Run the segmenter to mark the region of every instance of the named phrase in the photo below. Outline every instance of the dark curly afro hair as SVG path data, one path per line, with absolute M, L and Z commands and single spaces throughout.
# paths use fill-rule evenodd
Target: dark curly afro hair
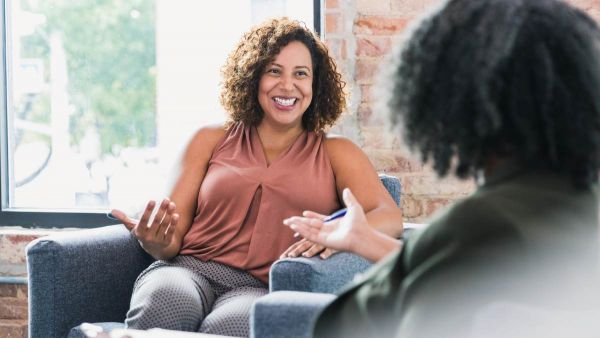
M 310 52 L 313 65 L 313 98 L 302 119 L 303 127 L 310 131 L 322 131 L 332 126 L 342 114 L 346 104 L 345 83 L 337 69 L 335 60 L 328 54 L 328 50 L 324 43 L 310 30 L 303 23 L 285 18 L 270 19 L 262 24 L 255 27 L 249 32 L 244 35 L 234 50 L 228 57 L 226 63 L 222 69 L 223 83 L 221 95 L 221 104 L 229 112 L 230 122 L 242 122 L 248 125 L 257 125 L 262 120 L 264 113 L 258 101 L 258 84 L 266 66 L 273 61 L 281 49 L 293 41 L 298 41 L 304 44 Z
M 596 23 L 583 12 L 563 2 L 554 0 L 450 0 L 421 20 L 408 35 L 399 52 L 393 55 L 395 64 L 387 103 L 393 124 L 400 124 L 407 144 L 420 152 L 423 161 L 433 160 L 434 169 L 442 177 L 452 170 L 461 178 L 469 177 L 484 167 L 485 162 L 494 157 L 514 158 L 527 168 L 552 171 L 570 177 L 575 187 L 588 187 L 597 180 L 600 165 L 600 31 Z

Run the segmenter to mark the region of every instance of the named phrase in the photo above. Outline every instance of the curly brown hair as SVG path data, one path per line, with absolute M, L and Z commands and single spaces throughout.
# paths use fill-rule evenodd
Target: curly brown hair
M 221 71 L 223 79 L 222 89 L 220 97 L 222 106 L 229 112 L 229 122 L 242 122 L 248 125 L 258 125 L 262 119 L 264 114 L 258 100 L 258 84 L 266 66 L 275 59 L 281 49 L 293 41 L 298 41 L 304 44 L 310 52 L 313 65 L 313 98 L 302 118 L 303 127 L 310 131 L 322 131 L 334 124 L 343 112 L 346 102 L 345 83 L 337 69 L 335 60 L 329 55 L 326 45 L 310 30 L 301 22 L 283 17 L 269 20 L 253 28 L 244 35 L 234 50 L 229 55 Z

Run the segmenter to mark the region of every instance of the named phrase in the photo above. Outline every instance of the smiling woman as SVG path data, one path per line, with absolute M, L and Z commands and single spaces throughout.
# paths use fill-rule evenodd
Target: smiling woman
M 401 217 L 400 210 L 382 185 L 376 172 L 364 153 L 347 139 L 327 134 L 325 129 L 335 123 L 345 106 L 344 83 L 324 43 L 302 23 L 285 18 L 267 20 L 245 34 L 227 60 L 222 72 L 224 85 L 220 98 L 229 116 L 227 123 L 202 127 L 194 135 L 185 150 L 171 194 L 159 204 L 149 201 L 140 220 L 136 222 L 118 209 L 111 213 L 125 224 L 147 252 L 158 260 L 144 271 L 136 281 L 126 322 L 128 327 L 142 329 L 154 327 L 242 336 L 249 335 L 249 313 L 252 301 L 267 293 L 268 274 L 271 264 L 281 256 L 316 255 L 326 258 L 333 251 L 307 241 L 298 241 L 291 230 L 282 225 L 283 219 L 309 209 L 326 215 L 340 208 L 339 196 L 344 188 L 351 187 L 363 205 L 372 225 L 393 237 L 402 232 L 402 225 L 391 221 Z

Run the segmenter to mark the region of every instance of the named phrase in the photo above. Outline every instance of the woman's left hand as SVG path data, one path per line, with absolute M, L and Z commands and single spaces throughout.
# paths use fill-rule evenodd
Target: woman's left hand
M 302 217 L 294 216 L 284 220 L 283 223 L 299 234 L 304 237 L 307 243 L 319 243 L 328 247 L 343 251 L 349 251 L 360 255 L 373 262 L 378 261 L 393 251 L 399 250 L 401 246 L 401 242 L 372 228 L 367 221 L 363 208 L 348 188 L 343 190 L 343 199 L 347 209 L 346 214 L 340 218 L 325 222 L 325 216 L 309 211 L 305 211 Z
M 294 216 L 284 220 L 283 223 L 298 233 L 306 239 L 315 243 L 339 250 L 346 251 L 353 251 L 353 247 L 369 234 L 374 231 L 369 225 L 362 207 L 348 188 L 343 190 L 343 196 L 344 202 L 347 208 L 347 212 L 345 216 L 334 220 L 325 222 L 326 216 L 310 211 L 305 211 L 302 217 Z
M 306 239 L 303 239 L 291 245 L 279 258 L 292 258 L 300 256 L 305 257 L 312 257 L 319 254 L 322 259 L 326 259 L 328 258 L 337 251 L 318 244 L 312 242 Z

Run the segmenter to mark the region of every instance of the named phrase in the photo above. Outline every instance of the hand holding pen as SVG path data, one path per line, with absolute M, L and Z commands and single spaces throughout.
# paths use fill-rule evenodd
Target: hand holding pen
M 303 217 L 296 216 L 286 219 L 283 223 L 308 240 L 336 250 L 352 251 L 353 246 L 360 240 L 361 235 L 365 230 L 370 229 L 363 209 L 349 189 L 344 189 L 343 198 L 347 208 L 339 210 L 328 216 L 323 215 L 310 211 L 303 212 Z
M 328 216 L 324 219 L 323 220 L 324 224 L 326 222 L 329 222 L 342 217 L 346 215 L 347 211 L 346 207 L 335 212 Z

